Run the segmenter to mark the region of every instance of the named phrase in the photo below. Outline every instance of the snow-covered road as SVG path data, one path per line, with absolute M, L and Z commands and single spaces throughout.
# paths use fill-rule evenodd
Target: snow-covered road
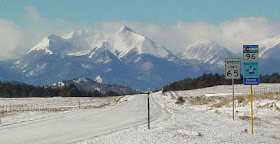
M 138 95 L 134 96 L 130 96 L 130 100 L 127 102 L 119 104 L 115 106 L 107 107 L 107 108 L 79 110 L 68 112 L 50 117 L 37 120 L 24 122 L 6 126 L 0 126 L 0 143 L 2 144 L 7 143 L 11 144 L 16 143 L 41 143 L 39 144 L 46 143 L 48 144 L 53 143 L 73 143 L 90 139 L 100 135 L 107 134 L 119 130 L 146 123 L 147 121 L 147 95 Z M 152 101 L 151 106 L 151 111 L 152 119 L 154 120 L 164 115 L 164 111 L 162 109 L 156 108 L 156 105 Z
M 189 91 L 184 91 L 182 92 L 173 92 L 162 94 L 161 92 L 153 93 L 151 97 L 157 104 L 162 109 L 169 113 L 168 117 L 160 117 L 151 123 L 151 129 L 147 131 L 146 125 L 141 125 L 122 130 L 112 133 L 94 138 L 91 140 L 81 142 L 78 144 L 152 144 L 182 144 L 205 143 L 209 144 L 226 143 L 253 143 L 251 144 L 267 143 L 280 144 L 279 129 L 279 120 L 271 118 L 269 122 L 258 115 L 259 119 L 254 121 L 254 135 L 250 135 L 250 121 L 240 119 L 237 115 L 235 120 L 233 121 L 230 114 L 215 112 L 215 110 L 222 110 L 225 108 L 215 109 L 210 109 L 205 105 L 195 106 L 191 105 L 187 102 L 181 105 L 176 103 L 175 95 L 185 93 Z M 204 94 L 203 89 L 198 89 L 199 92 Z M 277 112 L 276 116 L 280 113 L 277 111 L 266 111 L 269 112 Z M 189 95 L 181 95 L 188 97 Z M 215 87 L 218 91 L 219 88 Z M 220 88 L 224 90 L 224 87 Z M 238 106 L 237 110 L 240 110 Z M 168 119 L 161 119 L 166 118 Z
M 219 95 L 228 93 L 229 86 L 218 86 L 216 87 L 186 91 L 168 92 L 166 93 L 158 92 L 151 94 L 150 98 L 151 102 L 151 113 L 152 121 L 150 130 L 147 129 L 147 95 L 124 96 L 119 102 L 110 100 L 107 107 L 92 109 L 83 109 L 71 111 L 54 113 L 33 120 L 22 122 L 17 122 L 11 125 L 7 122 L 0 126 L 0 144 L 26 143 L 56 143 L 101 144 L 117 144 L 145 143 L 166 144 L 207 143 L 280 143 L 280 136 L 279 97 L 279 93 L 273 94 L 267 94 L 265 98 L 259 99 L 255 98 L 254 103 L 254 135 L 250 135 L 250 119 L 245 116 L 250 116 L 250 107 L 245 98 L 236 106 L 235 121 L 232 120 L 231 109 L 230 103 L 222 107 L 216 107 L 212 105 L 222 100 L 219 98 L 214 98 L 209 103 L 198 105 L 192 104 L 190 100 L 199 97 L 206 97 L 206 94 Z M 179 96 L 185 97 L 186 102 L 182 104 L 176 104 Z M 6 116 L 3 121 L 11 119 Z M 13 114 L 11 117 L 21 117 Z M 28 115 L 23 111 L 22 115 Z M 239 91 L 243 86 L 239 86 Z M 270 95 L 275 97 L 268 97 Z

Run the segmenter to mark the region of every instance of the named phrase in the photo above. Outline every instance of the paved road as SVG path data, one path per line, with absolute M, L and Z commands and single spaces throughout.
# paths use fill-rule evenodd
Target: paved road
M 48 143 L 46 144 L 55 143 L 73 143 L 90 139 L 94 137 L 113 132 L 122 129 L 145 123 L 147 122 L 147 95 L 136 95 L 135 98 L 125 103 L 120 104 L 116 106 L 98 109 L 79 110 L 55 116 L 38 120 L 20 123 L 12 125 L 0 127 L 0 143 L 3 144 L 7 143 L 8 144 L 19 144 L 41 143 L 39 144 Z M 153 119 L 157 119 L 159 117 L 163 114 L 163 110 L 156 108 L 155 103 L 151 103 L 151 114 Z

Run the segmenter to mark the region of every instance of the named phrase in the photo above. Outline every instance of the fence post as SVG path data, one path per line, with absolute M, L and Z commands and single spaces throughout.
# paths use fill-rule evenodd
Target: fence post
M 79 99 L 79 110 L 81 108 L 81 104 Z

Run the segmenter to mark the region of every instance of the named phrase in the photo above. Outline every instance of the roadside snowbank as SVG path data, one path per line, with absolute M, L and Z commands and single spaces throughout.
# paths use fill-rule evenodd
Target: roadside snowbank
M 186 91 L 181 91 L 164 93 L 158 92 L 151 95 L 153 103 L 170 115 L 164 118 L 158 118 L 151 123 L 151 128 L 149 131 L 146 124 L 129 128 L 124 130 L 122 130 L 79 143 L 80 144 L 88 144 L 95 143 L 104 144 L 113 143 L 119 144 L 142 143 L 169 144 L 202 143 L 280 143 L 280 114 L 278 110 L 265 107 L 267 105 L 274 102 L 276 106 L 280 103 L 273 100 L 264 100 L 254 101 L 254 114 L 255 118 L 254 125 L 254 135 L 251 135 L 250 119 L 246 119 L 246 116 L 250 116 L 250 104 L 236 105 L 236 114 L 234 122 L 232 119 L 232 108 L 229 102 L 229 107 L 224 106 L 219 108 L 212 107 L 212 103 L 204 105 L 191 105 L 190 103 L 186 102 L 182 105 L 175 104 L 178 97 L 184 97 L 184 99 L 188 99 L 190 97 L 203 97 L 211 92 L 214 97 L 219 97 L 216 102 L 220 102 L 221 97 L 231 97 L 231 95 L 225 95 L 225 93 L 230 93 L 232 86 L 218 86 L 209 88 Z M 265 84 L 258 87 L 265 89 L 278 89 L 280 85 L 278 84 Z M 237 90 L 241 94 L 246 93 L 248 90 L 246 86 L 238 85 Z

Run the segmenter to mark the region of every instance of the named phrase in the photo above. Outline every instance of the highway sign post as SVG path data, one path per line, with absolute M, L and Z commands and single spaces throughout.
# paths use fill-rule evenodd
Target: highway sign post
M 259 59 L 259 50 L 258 45 L 243 45 L 243 60 L 246 61 L 258 61 Z
M 250 62 L 244 61 L 244 85 L 259 85 L 259 71 L 258 62 Z
M 149 99 L 150 91 L 149 89 L 147 94 L 148 96 L 148 129 L 150 129 L 150 100 Z
M 225 78 L 228 79 L 240 79 L 240 59 L 238 58 L 226 58 L 225 61 Z
M 250 93 L 251 111 L 251 133 L 253 136 L 253 97 L 252 99 L 253 95 L 252 85 L 259 85 L 259 66 L 258 62 L 259 58 L 259 49 L 258 45 L 243 45 L 243 54 L 244 68 L 244 76 L 243 81 L 244 85 L 250 85 Z
M 233 95 L 232 93 L 233 99 L 232 97 L 233 107 L 233 121 L 234 119 L 234 79 L 240 79 L 240 59 L 238 58 L 228 58 L 226 59 L 225 60 L 225 78 L 228 79 L 232 79 L 232 89 Z

